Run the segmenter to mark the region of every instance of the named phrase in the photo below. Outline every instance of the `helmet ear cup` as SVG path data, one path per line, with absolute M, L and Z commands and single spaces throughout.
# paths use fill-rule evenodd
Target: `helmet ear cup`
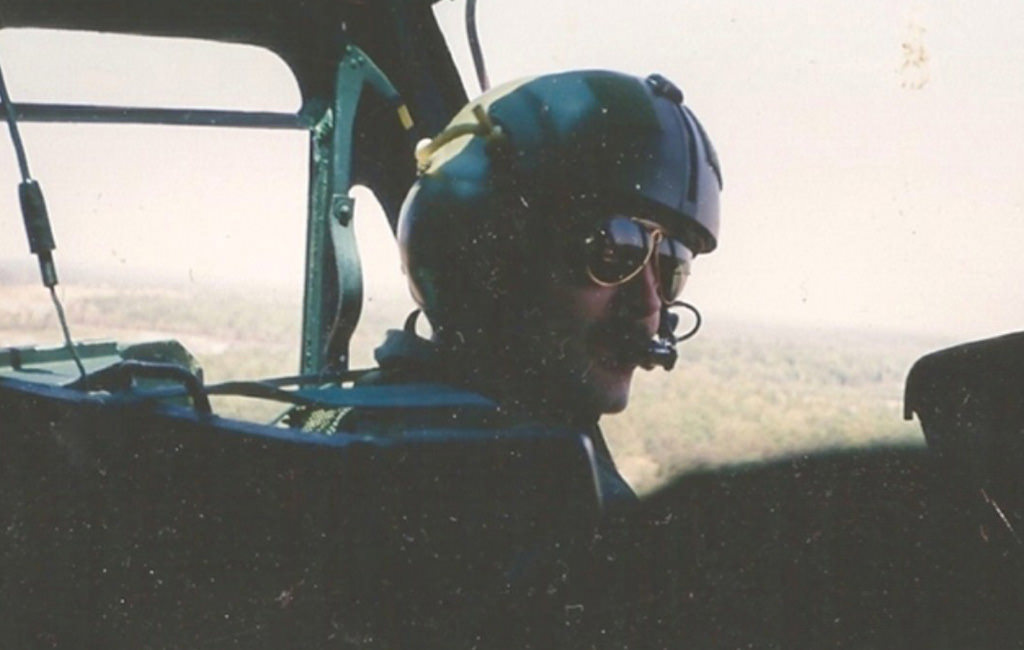
M 399 228 L 400 246 L 413 296 L 437 332 L 468 339 L 502 327 L 501 319 L 507 319 L 513 306 L 520 303 L 524 287 L 530 286 L 523 274 L 537 261 L 528 259 L 529 239 L 522 227 L 530 221 L 522 215 L 522 206 L 499 205 L 492 201 L 464 201 L 442 212 L 430 196 L 421 196 L 408 201 Z

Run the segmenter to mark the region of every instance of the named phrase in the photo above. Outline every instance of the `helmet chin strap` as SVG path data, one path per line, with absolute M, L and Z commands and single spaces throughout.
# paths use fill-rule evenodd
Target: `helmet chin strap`
M 658 331 L 654 339 L 643 343 L 643 349 L 638 350 L 638 364 L 647 371 L 658 365 L 666 370 L 672 370 L 678 358 L 676 344 L 692 338 L 698 331 L 702 324 L 702 317 L 697 308 L 691 304 L 681 301 L 676 301 L 662 306 L 660 316 Z M 674 313 L 670 310 L 675 307 L 686 309 L 694 315 L 694 323 L 690 330 L 684 334 L 677 336 L 675 330 L 679 323 L 679 314 Z

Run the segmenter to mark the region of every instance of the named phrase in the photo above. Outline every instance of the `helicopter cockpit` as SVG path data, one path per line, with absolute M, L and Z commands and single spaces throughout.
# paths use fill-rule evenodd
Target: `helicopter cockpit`
M 840 372 L 863 348 L 830 357 L 809 374 L 783 355 L 768 360 L 774 372 L 798 377 L 805 389 L 827 374 L 836 387 L 863 382 L 874 405 L 897 421 L 865 420 L 867 444 L 848 445 L 842 426 L 807 415 L 795 426 L 825 445 L 660 467 L 658 441 L 626 461 L 646 497 L 634 511 L 605 516 L 593 448 L 586 438 L 539 426 L 507 432 L 426 426 L 395 436 L 313 434 L 288 425 L 294 407 L 410 409 L 441 406 L 462 413 L 489 412 L 494 402 L 438 385 L 362 386 L 370 342 L 411 308 L 404 284 L 363 285 L 383 249 L 359 239 L 365 216 L 377 218 L 378 237 L 393 238 L 403 198 L 416 177 L 415 145 L 438 134 L 467 99 L 466 87 L 488 85 L 472 0 L 465 1 L 467 53 L 451 49 L 437 17 L 453 3 L 404 0 L 186 0 L 0 0 L 0 78 L 19 202 L 0 218 L 25 230 L 34 261 L 11 267 L 0 241 L 0 278 L 11 296 L 33 283 L 33 309 L 5 314 L 0 364 L 0 642 L 11 647 L 858 647 L 1016 647 L 1024 635 L 1016 616 L 1022 575 L 1020 461 L 1022 339 L 1018 334 L 952 347 L 919 360 L 907 379 L 903 415 L 918 418 L 925 434 L 898 421 L 900 401 L 881 389 L 902 388 L 904 366 L 892 361 L 860 374 Z M 198 71 L 251 50 L 270 62 L 246 84 L 277 74 L 290 98 L 253 108 L 168 102 L 164 105 L 23 99 L 17 54 L 41 34 L 72 54 L 131 60 L 144 48 L 116 50 L 79 37 L 139 37 L 156 50 L 175 38 L 194 42 L 157 72 L 146 59 L 137 85 L 188 86 L 199 72 L 170 79 L 193 58 Z M 106 157 L 98 147 L 71 155 L 78 130 L 113 126 L 136 128 L 135 153 L 119 162 L 124 178 L 92 178 L 91 193 L 120 196 L 122 213 L 87 214 L 76 227 L 66 215 L 73 202 L 50 189 L 51 162 L 35 166 L 37 150 L 88 175 L 89 160 Z M 65 306 L 61 289 L 87 277 L 71 248 L 135 229 L 136 248 L 111 242 L 109 265 L 186 255 L 200 238 L 212 243 L 176 280 L 185 289 L 109 288 L 147 271 L 102 277 Z M 723 363 L 722 375 L 697 369 L 690 399 L 710 401 L 723 411 L 745 408 L 748 373 Z M 243 277 L 270 268 L 281 282 L 245 285 L 245 300 L 195 290 L 208 277 Z M 751 441 L 777 421 L 781 389 L 756 396 L 754 424 L 725 428 Z M 184 222 L 170 210 L 135 210 L 145 197 L 214 215 Z M 692 349 L 696 361 L 728 358 L 739 336 Z M 847 416 L 840 388 L 796 400 L 804 410 L 826 401 Z M 134 312 L 142 326 L 105 333 L 114 311 Z M 124 85 L 119 73 L 92 73 L 89 84 Z M 149 127 L 175 128 L 186 144 L 171 145 Z M 158 155 L 166 145 L 186 154 L 181 169 Z M 385 317 L 372 312 L 400 292 L 404 301 Z M 250 337 L 246 348 L 225 345 L 221 331 Z M 237 84 L 237 70 L 227 69 L 209 85 Z M 258 175 L 234 161 L 265 157 Z M 44 345 L 33 342 L 44 328 L 63 341 Z M 641 404 L 678 403 L 654 390 Z M 194 323 L 188 338 L 176 335 L 170 323 Z M 713 397 L 725 385 L 736 385 L 739 398 Z M 255 346 L 272 350 L 274 362 L 256 361 Z M 669 331 L 658 340 L 673 352 L 677 338 Z M 459 72 L 472 60 L 476 81 Z M 218 155 L 235 146 L 237 159 Z M 641 421 L 618 426 L 651 429 Z

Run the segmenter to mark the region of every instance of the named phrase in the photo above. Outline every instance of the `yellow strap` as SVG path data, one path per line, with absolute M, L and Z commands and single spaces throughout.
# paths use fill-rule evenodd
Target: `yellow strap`
M 415 125 L 409 110 L 406 105 L 403 104 L 398 107 L 397 111 L 399 120 L 405 130 L 409 130 Z

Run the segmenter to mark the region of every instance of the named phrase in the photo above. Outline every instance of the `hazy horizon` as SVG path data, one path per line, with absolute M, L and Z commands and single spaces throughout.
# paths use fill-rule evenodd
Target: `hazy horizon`
M 138 274 L 119 273 L 102 267 L 66 265 L 57 268 L 62 279 L 58 292 L 67 309 L 80 299 L 89 299 L 97 289 L 113 295 L 124 295 L 126 299 L 139 295 L 164 294 L 187 298 L 191 296 L 205 300 L 217 296 L 272 300 L 283 306 L 294 307 L 296 319 L 301 318 L 301 286 L 275 285 L 269 287 L 256 279 L 241 276 L 216 282 L 197 283 L 178 273 L 161 274 L 157 272 Z M 870 326 L 859 323 L 819 323 L 755 315 L 705 307 L 703 334 L 719 329 L 733 333 L 755 327 L 784 336 L 810 332 L 817 334 L 830 333 L 886 339 L 914 341 L 934 349 L 967 341 L 954 332 L 907 330 L 898 326 L 888 327 Z M 0 259 L 0 300 L 9 311 L 30 302 L 34 312 L 49 320 L 53 308 L 48 292 L 40 283 L 35 262 L 32 257 L 26 265 L 23 260 L 11 267 L 9 259 Z M 390 278 L 382 286 L 380 280 L 365 287 L 361 325 L 373 320 L 373 325 L 398 328 L 416 306 L 405 285 Z M 1012 330 L 993 330 L 977 338 L 997 336 Z M 58 329 L 47 332 L 55 345 L 60 334 Z M 12 343 L 3 339 L 4 329 L 0 322 L 0 347 Z M 73 335 L 75 323 L 73 317 L 70 323 Z M 20 345 L 30 342 L 23 340 L 12 344 Z

